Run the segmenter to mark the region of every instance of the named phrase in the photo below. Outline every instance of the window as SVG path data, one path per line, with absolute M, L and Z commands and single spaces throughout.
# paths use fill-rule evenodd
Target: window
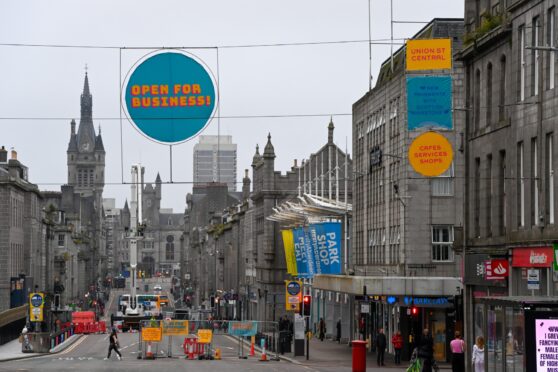
M 499 120 L 500 122 L 505 120 L 505 107 L 506 85 L 506 58 L 504 54 L 500 60 L 500 75 L 499 80 L 500 78 L 499 95 Z
M 453 187 L 454 173 L 453 162 L 445 173 L 439 176 L 432 179 L 432 196 L 453 196 Z
M 486 92 L 486 121 L 485 126 L 489 126 L 491 124 L 492 116 L 492 80 L 493 72 L 492 63 L 488 63 L 487 68 Z
M 480 158 L 476 158 L 475 161 L 474 184 L 474 237 L 480 237 Z
M 548 221 L 549 224 L 555 224 L 554 199 L 554 178 L 553 145 L 553 133 L 548 133 L 546 141 L 547 144 L 546 149 L 546 172 L 547 170 L 546 185 L 547 190 L 546 193 L 547 196 L 546 201 L 547 205 L 546 206 Z
M 499 217 L 500 235 L 505 235 L 507 222 L 506 215 L 507 211 L 506 206 L 507 201 L 506 194 L 506 185 L 505 181 L 506 169 L 506 153 L 503 149 L 500 153 L 499 175 L 498 176 L 499 180 L 498 184 L 499 190 Z
M 172 235 L 168 235 L 166 238 L 167 243 L 166 244 L 166 260 L 174 260 L 174 236 Z
M 531 60 L 532 64 L 531 69 L 531 77 L 532 81 L 531 83 L 532 91 L 532 95 L 534 96 L 538 95 L 539 87 L 539 65 L 540 51 L 536 49 L 531 49 Z M 532 34 L 532 46 L 539 46 L 540 36 L 540 17 L 534 17 L 532 24 L 533 29 Z
M 453 226 L 449 225 L 441 226 L 432 226 L 432 261 L 453 261 Z
M 526 67 L 525 48 L 525 26 L 519 26 L 519 54 L 518 52 L 520 66 L 519 73 L 519 100 L 522 101 L 525 99 L 525 72 Z
M 532 225 L 535 226 L 539 224 L 539 193 L 538 170 L 538 158 L 537 137 L 531 139 L 531 207 L 532 205 L 531 212 Z
M 476 72 L 475 76 L 474 89 L 474 131 L 477 131 L 479 129 L 480 121 L 480 93 L 481 95 L 480 86 L 481 74 L 479 69 L 477 69 Z
M 65 234 L 59 234 L 58 237 L 58 247 L 64 247 L 65 245 Z
M 555 34 L 554 30 L 555 26 L 555 8 L 553 7 L 548 10 L 547 32 L 547 41 L 546 45 L 551 48 L 555 48 L 555 40 L 554 42 Z M 555 83 L 555 74 L 556 52 L 552 50 L 547 53 L 547 62 L 549 67 L 548 76 L 548 89 L 554 89 Z
M 493 190 L 492 167 L 492 156 L 490 153 L 487 157 L 486 172 L 486 222 L 487 236 L 492 236 L 492 198 Z
M 517 159 L 517 173 L 518 177 L 517 180 L 518 186 L 517 188 L 519 191 L 517 195 L 518 199 L 517 203 L 518 213 L 518 226 L 523 227 L 525 226 L 525 189 L 524 168 L 523 164 L 524 158 L 524 147 L 523 142 L 518 142 Z

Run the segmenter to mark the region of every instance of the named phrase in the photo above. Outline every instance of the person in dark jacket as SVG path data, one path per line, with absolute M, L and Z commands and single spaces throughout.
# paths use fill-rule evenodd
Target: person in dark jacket
M 319 324 L 318 326 L 319 338 L 322 342 L 324 340 L 326 332 L 326 324 L 323 318 L 320 318 Z
M 341 337 L 341 319 L 338 319 L 338 321 L 336 325 L 336 339 L 338 343 L 340 343 Z
M 116 331 L 117 330 L 113 328 L 109 337 L 109 343 L 108 356 L 104 359 L 106 360 L 110 359 L 111 353 L 113 349 L 116 353 L 118 358 L 118 360 L 122 360 L 122 356 L 118 349 L 119 345 L 118 338 Z
M 376 337 L 376 341 L 377 357 L 377 362 L 378 366 L 384 366 L 384 360 L 385 352 L 387 345 L 387 341 L 386 337 L 384 333 L 384 329 L 380 328 Z
M 432 372 L 433 360 L 433 339 L 430 333 L 428 328 L 425 328 L 422 335 L 418 345 L 417 354 L 418 358 L 422 361 L 422 372 Z

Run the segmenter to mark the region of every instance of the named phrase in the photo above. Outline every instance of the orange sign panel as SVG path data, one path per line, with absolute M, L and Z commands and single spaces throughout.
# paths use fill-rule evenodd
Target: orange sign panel
M 417 39 L 415 40 L 408 40 L 406 46 L 406 70 L 411 71 L 429 70 L 452 69 L 451 39 Z
M 425 176 L 434 177 L 441 175 L 450 167 L 453 159 L 453 149 L 451 143 L 440 133 L 430 131 L 422 134 L 415 139 L 410 146 L 408 152 L 409 161 L 415 171 L 420 174 Z

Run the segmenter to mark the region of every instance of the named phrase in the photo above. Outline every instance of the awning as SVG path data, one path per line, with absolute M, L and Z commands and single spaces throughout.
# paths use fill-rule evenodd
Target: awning
M 454 296 L 460 294 L 463 287 L 460 278 L 448 277 L 392 277 L 388 276 L 384 277 L 331 275 L 316 275 L 313 280 L 313 288 L 318 289 L 350 294 L 357 295 L 362 295 L 364 286 L 366 286 L 367 294 L 371 295 L 392 295 L 399 296 L 403 295 L 414 296 Z

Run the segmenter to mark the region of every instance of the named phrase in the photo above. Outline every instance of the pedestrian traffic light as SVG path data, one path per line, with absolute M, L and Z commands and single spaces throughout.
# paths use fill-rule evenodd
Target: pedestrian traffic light
M 417 307 L 412 307 L 411 310 L 411 314 L 414 318 L 415 317 L 418 315 L 419 311 Z
M 311 310 L 311 297 L 312 296 L 307 295 L 303 296 L 303 303 L 301 309 L 301 314 L 305 316 L 310 316 Z

